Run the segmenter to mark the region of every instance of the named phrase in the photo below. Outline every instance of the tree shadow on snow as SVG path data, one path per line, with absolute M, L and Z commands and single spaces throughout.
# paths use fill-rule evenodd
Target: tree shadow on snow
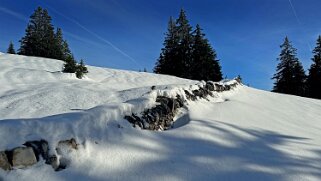
M 131 172 L 142 174 L 142 179 L 146 175 L 145 179 L 156 178 L 168 178 L 180 180 L 293 180 L 299 175 L 308 176 L 303 179 L 314 177 L 321 179 L 321 150 L 313 150 L 318 158 L 310 158 L 302 156 L 293 156 L 280 150 L 280 147 L 290 152 L 293 147 L 286 147 L 289 143 L 300 144 L 304 144 L 310 140 L 307 138 L 286 135 L 271 131 L 242 128 L 235 125 L 217 121 L 210 122 L 199 120 L 192 120 L 201 124 L 204 128 L 209 127 L 213 129 L 202 130 L 198 130 L 182 135 L 178 135 L 174 133 L 176 129 L 168 132 L 155 132 L 155 136 L 150 140 L 150 136 L 146 139 L 143 134 L 136 138 L 157 142 L 162 149 L 157 148 L 153 149 L 130 143 L 126 146 L 131 147 L 140 148 L 142 151 L 153 152 L 159 155 L 159 159 L 143 161 L 143 163 L 132 168 Z M 215 141 L 214 135 L 209 130 L 221 134 L 225 140 L 233 142 L 233 145 L 225 145 L 219 142 Z M 207 135 L 202 137 L 194 136 L 195 131 L 199 131 Z M 248 136 L 242 136 L 236 133 L 241 133 Z

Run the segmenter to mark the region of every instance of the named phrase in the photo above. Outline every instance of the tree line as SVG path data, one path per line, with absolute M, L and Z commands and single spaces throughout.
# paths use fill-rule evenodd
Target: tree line
M 21 55 L 43 57 L 57 59 L 65 61 L 62 71 L 66 73 L 75 73 L 77 78 L 81 79 L 88 71 L 82 59 L 79 64 L 75 59 L 69 48 L 68 42 L 63 38 L 62 28 L 55 29 L 51 22 L 52 19 L 49 14 L 47 10 L 42 8 L 43 7 L 38 7 L 30 17 L 29 22 L 25 31 L 25 36 L 21 38 L 20 43 L 20 47 L 17 53 Z M 10 43 L 6 53 L 14 54 L 16 53 L 12 41 Z
M 308 75 L 306 75 L 303 67 L 297 56 L 296 50 L 292 45 L 287 36 L 284 40 L 284 43 L 280 46 L 281 50 L 278 60 L 279 62 L 276 68 L 276 72 L 272 78 L 275 80 L 273 90 L 271 91 L 275 92 L 307 97 L 321 99 L 321 36 L 319 36 L 316 43 L 316 46 L 313 51 L 312 63 L 308 71 Z
M 215 51 L 211 46 L 209 42 L 205 37 L 205 35 L 202 31 L 200 25 L 196 25 L 196 29 L 194 31 L 187 18 L 185 11 L 182 9 L 180 12 L 178 19 L 174 20 L 171 16 L 168 23 L 168 27 L 167 31 L 165 35 L 164 46 L 161 50 L 160 55 L 156 62 L 154 69 L 155 73 L 172 75 L 184 78 L 192 79 L 197 80 L 203 80 L 207 81 L 210 80 L 214 81 L 218 81 L 222 80 L 222 76 L 221 67 Z

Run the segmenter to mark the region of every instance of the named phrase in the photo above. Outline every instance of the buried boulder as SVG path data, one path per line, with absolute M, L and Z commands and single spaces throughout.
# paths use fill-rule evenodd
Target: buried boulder
M 37 161 L 36 156 L 32 148 L 30 147 L 19 147 L 12 150 L 12 166 L 15 168 L 23 168 L 34 165 Z
M 6 153 L 3 151 L 1 151 L 0 154 L 0 168 L 3 168 L 1 169 L 8 171 L 6 170 L 11 170 L 12 168 L 8 160 Z

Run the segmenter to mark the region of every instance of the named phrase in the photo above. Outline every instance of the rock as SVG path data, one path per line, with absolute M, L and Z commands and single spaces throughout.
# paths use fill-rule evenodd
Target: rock
M 58 159 L 56 155 L 51 155 L 50 157 L 49 155 L 47 162 L 46 160 L 46 164 L 51 165 L 54 170 L 58 170 L 59 168 L 59 163 Z
M 0 168 L 3 168 L 1 169 L 8 171 L 6 170 L 11 170 L 12 168 L 8 160 L 6 153 L 3 151 L 1 151 L 0 154 Z
M 35 154 L 32 148 L 30 147 L 17 147 L 19 148 L 15 148 L 12 152 L 12 163 L 13 167 L 18 168 L 24 168 L 35 164 L 37 161 Z
M 214 91 L 215 90 L 215 86 L 213 82 L 207 82 L 205 86 L 205 90 L 206 89 L 209 91 Z
M 190 93 L 189 91 L 185 90 L 184 91 L 185 94 L 187 99 L 190 100 L 194 101 L 197 100 L 196 96 L 195 95 Z
M 58 154 L 62 154 L 63 155 L 65 153 L 67 153 L 73 150 L 77 150 L 78 148 L 78 144 L 77 144 L 75 139 L 73 138 L 69 139 L 71 140 L 67 140 L 59 141 L 59 142 L 57 146 L 57 150 L 56 148 Z
M 27 142 L 22 145 L 24 145 L 28 147 L 31 147 L 33 150 L 36 156 L 37 160 L 38 162 L 39 160 L 39 156 L 41 156 L 46 162 L 47 164 L 49 161 L 49 154 L 48 156 L 49 149 L 48 142 L 45 140 L 42 140 L 38 141 L 27 141 Z

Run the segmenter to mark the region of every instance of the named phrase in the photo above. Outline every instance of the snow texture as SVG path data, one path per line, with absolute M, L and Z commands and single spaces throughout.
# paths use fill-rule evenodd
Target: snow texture
M 117 70 L 88 66 L 89 73 L 84 80 L 77 79 L 73 74 L 65 74 L 60 72 L 63 62 L 50 59 L 4 54 L 0 54 L 0 150 L 10 149 L 21 145 L 27 141 L 46 139 L 50 144 L 50 149 L 53 153 L 58 141 L 74 138 L 81 144 L 79 149 L 70 153 L 71 164 L 67 169 L 56 172 L 42 160 L 36 164 L 26 169 L 18 169 L 8 172 L 0 170 L 0 179 L 7 180 L 112 180 L 321 180 L 321 101 L 293 96 L 272 93 L 243 86 L 239 86 L 231 91 L 216 93 L 209 100 L 201 99 L 194 102 L 190 101 L 185 109 L 181 109 L 173 129 L 161 132 L 135 129 L 123 118 L 125 114 L 138 113 L 154 106 L 156 97 L 162 95 L 174 98 L 177 94 L 184 95 L 184 90 L 194 90 L 205 83 L 170 76 Z M 221 84 L 230 84 L 234 82 L 221 82 Z M 156 86 L 155 91 L 150 88 Z

